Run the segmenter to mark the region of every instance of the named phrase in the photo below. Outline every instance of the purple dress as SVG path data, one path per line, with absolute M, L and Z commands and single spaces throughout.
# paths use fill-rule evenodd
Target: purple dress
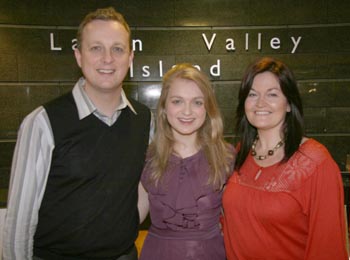
M 225 260 L 225 252 L 223 239 L 219 225 L 219 219 L 221 208 L 222 191 L 214 191 L 211 185 L 207 185 L 209 165 L 202 150 L 196 154 L 184 159 L 172 155 L 169 160 L 168 167 L 157 187 L 150 183 L 149 178 L 150 173 L 148 161 L 143 172 L 141 179 L 144 186 L 149 193 L 151 225 L 142 249 L 140 260 Z

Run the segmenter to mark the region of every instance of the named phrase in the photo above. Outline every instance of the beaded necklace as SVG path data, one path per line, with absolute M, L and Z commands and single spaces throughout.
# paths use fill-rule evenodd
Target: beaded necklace
M 274 148 L 270 150 L 267 151 L 269 152 L 265 155 L 257 155 L 256 150 L 255 151 L 257 142 L 259 139 L 259 137 L 258 134 L 253 142 L 251 149 L 251 155 L 258 160 L 264 160 L 268 158 L 269 156 L 273 156 L 276 150 L 283 146 L 284 142 L 283 140 L 280 140 Z

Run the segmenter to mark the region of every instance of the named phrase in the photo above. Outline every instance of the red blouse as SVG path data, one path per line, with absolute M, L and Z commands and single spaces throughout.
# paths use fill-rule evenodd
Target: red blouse
M 236 171 L 228 182 L 223 197 L 224 219 L 224 237 L 227 256 L 229 260 L 238 259 L 288 259 L 295 260 L 299 259 L 336 260 L 348 259 L 346 249 L 343 186 L 339 168 L 325 147 L 313 139 L 310 139 L 301 145 L 299 149 L 287 163 L 277 164 L 267 167 L 261 167 L 254 161 L 253 157 L 249 155 L 240 170 L 240 176 Z

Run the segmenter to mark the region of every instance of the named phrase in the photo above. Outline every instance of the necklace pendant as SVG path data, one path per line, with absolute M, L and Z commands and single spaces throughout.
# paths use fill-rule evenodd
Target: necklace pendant
M 255 179 L 254 177 L 255 182 L 260 176 L 262 172 L 262 171 L 261 167 L 256 174 Z

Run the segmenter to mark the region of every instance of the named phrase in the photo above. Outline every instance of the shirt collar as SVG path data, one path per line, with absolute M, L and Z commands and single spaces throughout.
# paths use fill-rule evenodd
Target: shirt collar
M 78 110 L 79 118 L 80 120 L 86 117 L 95 112 L 97 112 L 97 109 L 89 97 L 83 87 L 84 87 L 85 83 L 85 80 L 82 76 L 77 82 L 74 87 L 72 91 L 75 102 Z M 127 107 L 129 107 L 134 114 L 137 115 L 137 113 L 127 98 L 123 89 L 122 88 L 121 95 L 121 101 L 119 105 L 116 109 L 116 111 L 122 110 L 123 109 Z

